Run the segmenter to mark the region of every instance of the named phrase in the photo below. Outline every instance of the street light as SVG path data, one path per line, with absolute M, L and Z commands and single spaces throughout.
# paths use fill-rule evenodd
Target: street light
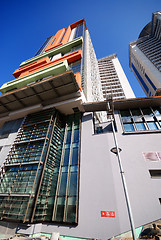
M 112 98 L 110 101 L 107 101 L 107 115 L 110 115 L 111 122 L 112 126 L 113 134 L 115 145 L 116 146 L 112 148 L 111 151 L 112 152 L 117 155 L 118 162 L 121 176 L 123 188 L 124 189 L 124 193 L 127 207 L 129 218 L 132 234 L 133 239 L 136 240 L 135 228 L 134 223 L 132 211 L 128 194 L 128 190 L 127 189 L 125 177 L 120 155 L 121 150 L 118 146 L 116 134 L 115 129 L 114 123 L 114 119 L 113 115 L 114 109 L 113 104 L 111 107 L 109 102 L 113 103 L 112 102 Z
M 118 148 L 118 152 L 116 147 L 113 147 L 110 151 L 115 154 L 117 155 L 119 150 L 120 153 L 122 150 L 121 148 Z

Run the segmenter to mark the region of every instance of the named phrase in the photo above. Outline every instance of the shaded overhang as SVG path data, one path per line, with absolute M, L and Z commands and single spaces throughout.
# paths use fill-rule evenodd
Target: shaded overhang
M 119 100 L 109 101 L 110 104 L 112 104 L 115 110 L 121 110 L 131 108 L 129 109 L 141 108 L 145 108 L 150 106 L 154 107 L 155 106 L 161 106 L 161 96 L 154 96 L 154 97 L 136 98 Z M 103 111 L 107 111 L 107 101 L 102 101 L 100 102 L 84 103 L 83 106 L 85 112 L 94 112 Z
M 29 107 L 31 108 L 37 105 L 41 105 L 43 108 L 49 105 L 55 104 L 59 105 L 58 103 L 62 102 L 66 102 L 70 103 L 69 99 L 75 99 L 80 98 L 81 94 L 78 83 L 77 82 L 71 69 L 70 71 L 60 74 L 56 76 L 51 76 L 44 79 L 38 82 L 33 83 L 24 87 L 14 90 L 4 94 L 0 95 L 0 117 L 4 117 L 17 111 L 24 111 L 24 109 L 28 109 Z M 69 108 L 69 103 L 68 106 Z

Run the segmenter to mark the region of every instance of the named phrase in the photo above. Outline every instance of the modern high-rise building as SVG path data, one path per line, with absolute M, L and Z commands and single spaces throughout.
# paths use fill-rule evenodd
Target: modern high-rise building
M 48 38 L 33 58 L 24 61 L 14 73 L 15 79 L 4 84 L 0 89 L 2 93 L 0 97 L 0 163 L 1 167 L 0 176 L 0 234 L 8 234 L 8 238 L 16 234 L 25 234 L 30 237 L 54 235 L 55 239 L 109 239 L 129 231 L 137 227 L 137 238 L 145 224 L 160 219 L 161 213 L 160 177 L 161 173 L 161 152 L 160 147 L 161 125 L 161 97 L 149 98 L 128 98 L 126 91 L 122 91 L 126 98 L 111 100 L 111 94 L 105 102 L 100 78 L 99 69 L 102 74 L 101 65 L 107 69 L 110 62 L 110 71 L 114 72 L 117 88 L 120 80 L 119 88 L 124 90 L 125 82 L 121 82 L 124 76 L 120 77 L 122 70 L 118 71 L 116 66 L 120 67 L 116 56 L 104 58 L 106 66 L 99 60 L 99 66 L 85 21 L 83 19 L 58 31 L 55 35 Z M 107 116 L 106 121 L 102 121 L 105 115 Z M 133 96 L 130 89 L 129 96 Z
M 146 95 L 147 96 L 155 96 L 157 93 L 157 89 L 158 91 L 161 87 L 161 57 L 160 53 L 161 49 L 161 11 L 153 13 L 152 17 L 152 21 L 145 26 L 141 32 L 139 36 L 138 40 L 135 41 L 130 43 L 129 48 L 129 61 L 131 70 L 135 75 Z
M 80 130 L 82 106 L 82 102 L 103 100 L 103 96 L 99 77 L 97 60 L 95 54 L 86 25 L 84 20 L 81 20 L 58 31 L 55 35 L 48 38 L 33 58 L 21 63 L 20 68 L 16 70 L 13 74 L 16 79 L 6 83 L 0 89 L 3 94 L 1 97 L 1 130 L 2 146 L 7 145 L 6 154 L 6 159 L 1 159 L 2 168 L 1 172 L 0 201 L 0 206 L 1 210 L 0 215 L 1 219 L 10 219 L 25 222 L 34 222 L 45 221 L 71 223 L 76 224 L 78 221 L 79 166 L 80 144 Z M 9 141 L 8 137 L 11 132 L 16 132 L 16 137 Z
M 98 62 L 100 77 L 102 86 L 103 96 L 105 100 L 110 96 L 114 99 L 134 98 L 135 96 L 127 79 L 125 74 L 123 70 L 116 54 L 115 54 L 108 56 L 98 60 Z

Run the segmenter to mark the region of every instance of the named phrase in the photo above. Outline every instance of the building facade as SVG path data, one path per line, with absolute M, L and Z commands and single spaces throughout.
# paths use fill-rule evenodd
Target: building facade
M 3 159 L 1 163 L 1 185 L 0 189 L 1 199 L 1 219 L 14 220 L 25 222 L 34 222 L 45 221 L 70 223 L 77 224 L 78 220 L 78 186 L 80 143 L 80 131 L 82 102 L 87 100 L 94 101 L 102 100 L 101 84 L 99 79 L 97 62 L 90 38 L 84 19 L 58 31 L 55 35 L 48 38 L 38 51 L 33 58 L 21 63 L 20 68 L 15 70 L 13 74 L 16 79 L 4 84 L 1 88 L 2 95 L 1 96 L 1 124 L 2 152 L 4 144 L 8 146 L 5 152 L 9 151 L 5 160 Z M 15 133 L 12 142 L 8 141 L 9 136 L 11 132 Z M 86 74 L 90 77 L 87 84 L 87 79 Z M 67 213 L 71 214 L 71 220 Z
M 127 79 L 125 74 L 123 70 L 116 54 L 115 54 L 108 56 L 98 60 L 99 71 L 101 80 L 103 95 L 103 96 L 105 100 L 109 97 L 111 96 L 114 100 L 115 99 L 134 98 L 135 96 Z
M 0 89 L 3 94 L 0 97 L 0 162 L 1 166 L 0 185 L 0 232 L 11 232 L 34 236 L 42 233 L 42 235 L 56 233 L 63 239 L 108 239 L 131 230 L 126 200 L 121 174 L 125 175 L 127 186 L 135 227 L 140 227 L 153 221 L 160 219 L 161 213 L 160 205 L 161 199 L 160 192 L 161 160 L 160 142 L 161 132 L 161 97 L 150 98 L 116 99 L 110 102 L 104 101 L 99 71 L 103 73 L 104 60 L 100 60 L 98 65 L 96 57 L 85 21 L 83 19 L 58 31 L 55 35 L 48 38 L 33 58 L 24 61 L 14 73 L 15 79 L 3 85 Z M 124 171 L 120 171 L 117 154 L 112 153 L 112 149 L 116 147 L 114 132 L 117 138 Z M 105 62 L 115 74 L 114 66 L 119 65 L 115 56 L 105 57 Z M 106 122 L 102 120 L 104 115 L 107 115 Z M 124 91 L 125 97 L 129 98 Z
M 145 26 L 141 32 L 139 36 L 138 40 L 135 41 L 130 43 L 129 48 L 129 61 L 131 70 L 135 75 L 146 95 L 147 96 L 155 96 L 157 93 L 157 89 L 161 89 L 161 58 L 160 54 L 161 40 L 160 41 L 161 35 L 161 12 L 155 12 L 152 16 L 152 21 Z

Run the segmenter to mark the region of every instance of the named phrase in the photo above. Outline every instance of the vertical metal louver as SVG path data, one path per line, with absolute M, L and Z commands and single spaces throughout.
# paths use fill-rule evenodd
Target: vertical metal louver
M 9 154 L 3 166 L 0 181 L 0 215 L 1 219 L 8 219 L 26 222 L 49 221 L 57 221 L 73 223 L 77 223 L 78 190 L 79 157 L 80 121 L 80 113 L 67 116 L 63 116 L 53 109 L 47 110 L 32 114 L 27 116 L 18 133 L 17 137 Z M 62 209 L 61 213 L 63 217 L 59 219 L 57 212 L 58 209 Z M 65 199 L 64 205 L 61 206 L 61 198 Z

